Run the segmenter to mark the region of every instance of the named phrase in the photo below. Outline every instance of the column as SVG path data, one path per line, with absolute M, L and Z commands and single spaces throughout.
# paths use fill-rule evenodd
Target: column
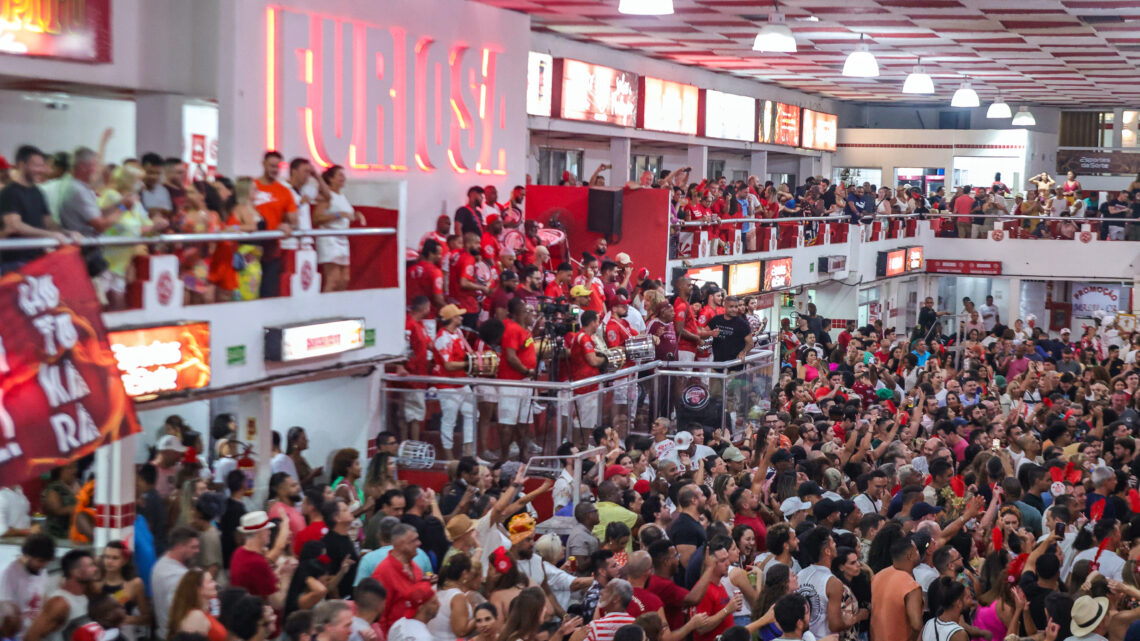
M 1022 279 L 1014 277 L 1008 279 L 1009 285 L 1009 295 L 1008 306 L 1006 314 L 1000 317 L 1002 324 L 1012 327 L 1015 320 L 1020 318 L 1020 307 Z
M 761 186 L 766 180 L 766 176 L 768 172 L 768 151 L 752 151 L 750 161 L 750 175 L 755 176 L 759 179 Z
M 631 138 L 610 138 L 610 158 L 609 163 L 612 168 L 609 174 L 609 185 L 614 186 L 623 186 L 630 180 Z M 636 181 L 638 177 L 633 175 L 632 180 Z
M 687 165 L 692 168 L 689 178 L 690 182 L 698 182 L 705 178 L 714 178 L 711 176 L 706 176 L 708 164 L 708 147 L 703 145 L 690 145 L 687 149 Z
M 797 183 L 802 185 L 808 176 L 813 176 L 818 173 L 817 168 L 818 158 L 810 156 L 801 156 L 799 159 L 799 166 L 797 178 Z
M 264 389 L 250 394 L 250 403 L 245 406 L 257 412 L 256 417 L 247 417 L 246 426 L 252 418 L 256 418 L 256 430 L 253 435 L 243 434 L 253 445 L 256 465 L 254 477 L 254 491 L 252 499 L 254 505 L 263 505 L 267 499 L 269 480 L 271 475 L 272 441 L 272 389 Z M 238 425 L 241 432 L 242 425 Z
M 144 436 L 140 433 L 98 448 L 95 454 L 95 474 L 98 481 L 95 485 L 96 528 L 94 534 L 94 545 L 96 550 L 101 550 L 110 541 L 132 539 L 135 516 L 135 451 L 139 440 Z
M 1133 278 L 1132 294 L 1131 298 L 1132 302 L 1132 306 L 1130 312 L 1135 315 L 1140 313 L 1140 275 L 1135 275 Z
M 182 153 L 183 112 L 184 96 L 169 94 L 155 94 L 136 96 L 136 141 L 138 156 L 148 152 L 154 152 L 166 157 L 181 157 Z

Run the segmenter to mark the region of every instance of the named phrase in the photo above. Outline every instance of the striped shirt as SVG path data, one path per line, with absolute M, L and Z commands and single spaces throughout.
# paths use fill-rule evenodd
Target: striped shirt
M 590 631 L 586 638 L 587 641 L 612 641 L 617 630 L 626 625 L 635 624 L 635 618 L 624 612 L 610 612 L 604 616 L 591 622 L 589 625 Z

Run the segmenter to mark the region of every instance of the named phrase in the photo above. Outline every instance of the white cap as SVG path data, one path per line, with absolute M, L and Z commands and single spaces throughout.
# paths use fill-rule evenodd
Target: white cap
M 169 434 L 162 437 L 158 442 L 156 448 L 157 451 L 173 451 L 181 453 L 185 453 L 186 449 L 182 444 L 179 438 Z
M 793 496 L 786 499 L 781 503 L 780 508 L 783 515 L 787 518 L 798 512 L 810 509 L 811 505 L 810 502 L 804 501 L 797 496 Z
M 694 438 L 690 432 L 686 431 L 680 431 L 675 434 L 673 439 L 679 449 L 684 450 L 692 445 Z
M 1115 315 L 1106 315 L 1102 320 L 1102 325 L 1106 326 L 1111 324 L 1115 322 Z
M 1060 330 L 1061 335 L 1062 334 L 1068 333 L 1070 334 L 1072 333 L 1071 329 L 1067 328 L 1064 328 Z

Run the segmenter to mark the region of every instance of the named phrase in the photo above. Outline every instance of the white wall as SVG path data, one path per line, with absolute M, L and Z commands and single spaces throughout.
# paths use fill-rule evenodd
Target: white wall
M 12 161 L 16 148 L 23 144 L 33 144 L 49 154 L 56 151 L 71 151 L 81 145 L 96 149 L 103 131 L 109 127 L 115 131 L 108 144 L 106 161 L 118 163 L 126 158 L 135 156 L 135 120 L 136 108 L 133 101 L 123 99 L 97 98 L 73 94 L 52 94 L 6 90 L 0 90 L 0 153 Z M 49 108 L 48 101 L 67 108 Z
M 135 463 L 143 463 L 147 461 L 147 448 L 154 445 L 157 441 L 156 435 L 169 415 L 178 415 L 183 419 L 184 423 L 203 435 L 203 442 L 208 444 L 212 416 L 210 410 L 210 402 L 206 400 L 199 400 L 177 405 L 148 409 L 144 405 L 136 407 L 136 413 L 142 432 L 129 438 L 135 439 Z
M 891 105 L 843 102 L 838 103 L 840 126 L 852 128 L 897 128 L 930 130 L 926 135 L 936 139 L 939 135 L 939 112 L 950 111 L 955 113 L 968 112 L 970 116 L 970 129 L 985 129 L 1010 126 L 1010 119 L 987 119 L 986 112 L 991 101 L 983 97 L 981 106 L 973 109 L 950 108 L 948 103 L 940 105 Z M 1037 124 L 1029 130 L 1053 134 L 1054 144 L 1059 130 L 1061 109 L 1054 107 L 1031 106 Z M 1015 113 L 1019 105 L 1011 104 L 1011 108 Z
M 342 377 L 313 382 L 277 387 L 272 390 L 271 429 L 281 433 L 283 438 L 290 427 L 297 425 L 305 427 L 311 445 L 304 456 L 313 467 L 322 466 L 331 452 L 350 447 L 357 449 L 363 457 L 367 451 L 366 444 L 370 419 L 370 377 Z

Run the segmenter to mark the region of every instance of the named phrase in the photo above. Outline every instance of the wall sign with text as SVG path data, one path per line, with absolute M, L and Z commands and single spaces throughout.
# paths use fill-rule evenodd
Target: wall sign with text
M 186 390 L 203 388 L 209 385 L 211 373 L 210 354 L 210 326 L 208 322 L 190 322 L 177 325 L 110 330 L 108 339 L 127 393 L 133 398 Z
M 111 0 L 0 0 L 0 53 L 34 57 L 42 57 L 92 63 L 108 63 L 112 61 Z
M 365 344 L 364 318 L 338 319 L 316 323 L 265 328 L 265 360 L 273 362 L 287 362 L 332 355 L 363 348 Z

